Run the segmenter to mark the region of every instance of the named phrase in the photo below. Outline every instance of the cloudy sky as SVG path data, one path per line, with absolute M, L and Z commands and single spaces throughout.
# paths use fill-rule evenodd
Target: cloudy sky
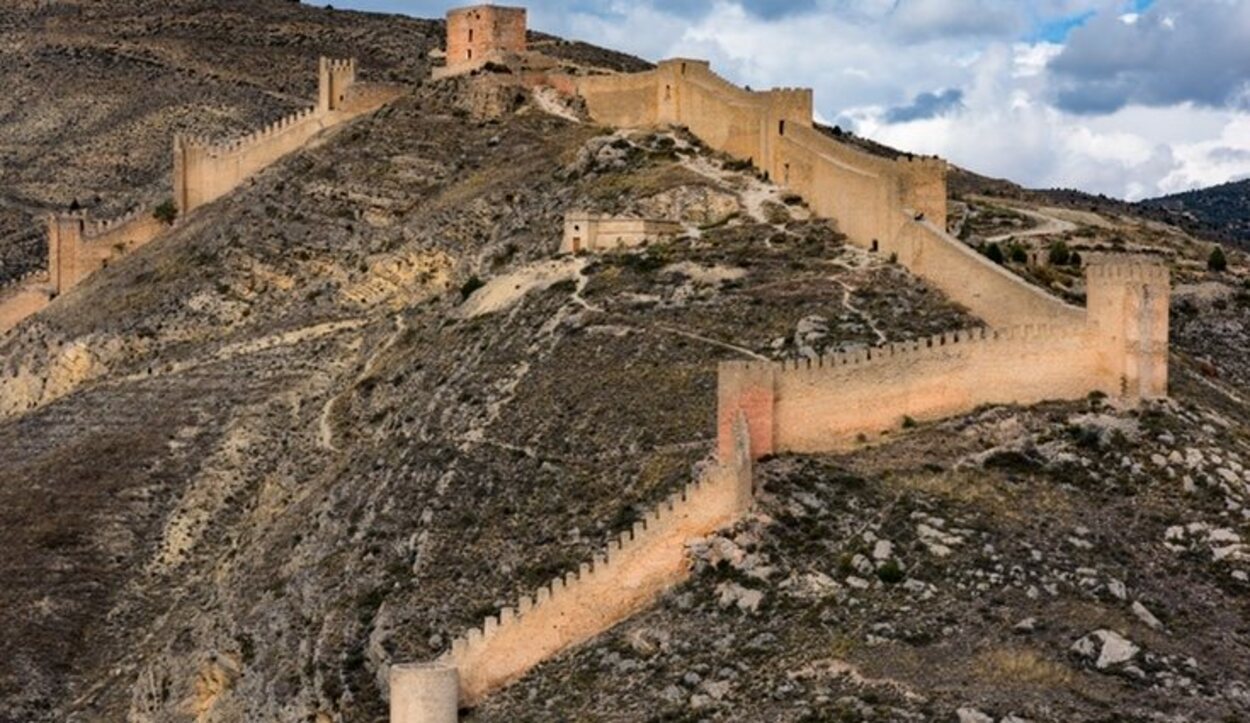
M 939 154 L 973 170 L 1039 187 L 1070 187 L 1137 199 L 1250 177 L 1250 0 L 570 0 L 530 0 L 532 28 L 629 52 L 654 60 L 675 56 L 706 57 L 723 76 L 756 87 L 813 86 L 820 119 L 910 151 Z M 335 6 L 440 17 L 451 3 L 426 0 L 336 0 Z

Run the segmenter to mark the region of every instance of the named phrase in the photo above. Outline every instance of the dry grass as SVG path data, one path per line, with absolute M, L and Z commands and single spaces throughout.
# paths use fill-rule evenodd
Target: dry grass
M 997 688 L 1033 688 L 1048 689 L 1071 688 L 1076 678 L 1071 670 L 1060 664 L 1044 658 L 1034 650 L 1023 648 L 1004 648 L 987 651 L 977 656 L 971 665 L 976 678 Z
M 1063 491 L 1050 484 L 1006 486 L 1002 481 L 987 473 L 971 470 L 963 470 L 937 473 L 920 470 L 887 476 L 885 480 L 887 487 L 896 492 L 911 491 L 974 507 L 992 514 L 998 519 L 1027 520 L 1043 514 L 1052 519 L 1063 519 L 1070 515 L 1072 508 L 1071 502 Z
M 591 196 L 600 200 L 610 200 L 622 197 L 644 198 L 684 186 L 709 186 L 708 179 L 676 163 L 653 164 L 632 173 L 612 174 L 605 175 L 596 181 L 589 190 Z

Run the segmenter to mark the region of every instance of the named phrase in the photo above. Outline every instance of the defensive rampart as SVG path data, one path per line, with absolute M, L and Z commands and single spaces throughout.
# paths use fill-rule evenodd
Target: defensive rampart
M 784 452 L 808 453 L 844 450 L 863 437 L 871 438 L 901 426 L 906 419 L 933 420 L 965 413 L 983 404 L 1031 404 L 1046 400 L 1080 399 L 1095 391 L 1130 400 L 1165 396 L 1167 391 L 1168 279 L 1166 268 L 1134 265 L 1110 265 L 1089 270 L 1089 310 L 1084 324 L 1036 325 L 997 330 L 982 329 L 945 334 L 927 339 L 797 362 L 725 362 L 720 367 L 718 401 L 719 448 L 722 454 L 732 451 L 736 419 L 746 417 L 753 452 L 758 456 Z
M 223 143 L 214 143 L 206 139 L 176 136 L 173 142 L 175 203 L 183 214 L 226 195 L 248 178 L 288 154 L 302 147 L 318 133 L 386 104 L 401 93 L 398 87 L 380 84 L 357 84 L 355 60 L 334 60 L 322 58 L 319 65 L 319 91 L 316 105 L 281 119 L 249 135 Z
M 316 106 L 284 118 L 248 136 L 218 145 L 204 139 L 174 137 L 173 185 L 177 210 L 183 215 L 232 191 L 248 177 L 304 145 L 319 132 L 376 109 L 397 98 L 403 91 L 398 85 L 357 83 L 355 60 L 319 60 L 319 88 Z M 107 222 L 89 222 L 83 213 L 55 216 L 48 220 L 48 266 L 44 281 L 27 281 L 0 292 L 0 333 L 45 307 L 57 295 L 65 292 L 111 262 L 152 241 L 167 228 L 150 208 L 142 208 L 123 218 Z
M 753 495 L 751 457 L 744 419 L 737 426 L 736 444 L 711 472 L 655 508 L 608 546 L 604 553 L 539 589 L 534 597 L 523 597 L 515 608 L 506 608 L 454 642 L 439 663 L 458 672 L 461 706 L 471 706 L 492 691 L 510 683 L 547 658 L 594 637 L 653 603 L 665 590 L 689 577 L 690 568 L 686 550 L 687 543 L 734 523 L 751 505 Z M 399 694 L 407 700 L 426 698 L 405 690 Z M 393 723 L 424 720 L 414 713 L 410 718 L 392 719 Z M 392 685 L 404 680 L 392 675 Z
M 139 209 L 119 219 L 93 222 L 88 220 L 85 212 L 49 216 L 47 220 L 47 268 L 31 274 L 0 292 L 0 333 L 9 330 L 26 318 L 42 310 L 58 295 L 77 285 L 81 280 L 115 260 L 150 242 L 168 227 L 156 218 L 151 209 Z
M 105 267 L 111 262 L 150 242 L 168 228 L 167 224 L 157 219 L 153 210 L 144 208 L 113 221 L 89 222 L 84 213 L 49 217 L 48 222 L 48 273 L 51 286 L 56 294 L 64 293 L 91 274 Z
M 595 120 L 620 128 L 671 124 L 684 126 L 712 148 L 751 162 L 772 179 L 801 195 L 817 214 L 837 220 L 841 229 L 857 245 L 885 254 L 897 255 L 898 261 L 994 326 L 1003 327 L 1034 323 L 1080 323 L 1081 313 L 980 256 L 944 231 L 947 212 L 945 164 L 941 159 L 908 157 L 892 159 L 869 154 L 832 138 L 813 127 L 811 90 L 791 89 L 754 92 L 737 87 L 712 72 L 706 61 L 679 59 L 662 62 L 655 70 L 637 74 L 592 76 L 576 79 L 578 90 Z
M 49 283 L 47 272 L 43 270 L 27 274 L 0 289 L 0 333 L 7 331 L 29 316 L 39 312 L 49 304 L 53 296 L 53 291 Z

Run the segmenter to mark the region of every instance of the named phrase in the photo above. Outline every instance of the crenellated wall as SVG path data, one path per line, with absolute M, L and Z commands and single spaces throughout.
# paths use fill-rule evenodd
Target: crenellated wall
M 393 85 L 359 83 L 356 79 L 356 61 L 321 58 L 319 65 L 319 90 L 316 105 L 280 120 L 245 137 L 218 145 L 201 138 L 175 137 L 173 144 L 173 173 L 174 203 L 183 215 L 230 192 L 250 176 L 288 154 L 300 148 L 321 131 L 382 107 L 402 94 L 402 88 Z M 88 222 L 84 213 L 55 216 L 48 219 L 48 265 L 45 282 L 28 281 L 0 291 L 0 332 L 6 331 L 48 305 L 55 296 L 69 290 L 91 274 L 137 248 L 151 242 L 168 227 L 147 207 L 122 218 L 106 222 Z
M 1024 280 L 948 234 L 932 222 L 902 217 L 902 226 L 892 242 L 881 247 L 884 253 L 897 254 L 898 262 L 915 274 L 938 287 L 953 300 L 974 311 L 983 320 L 993 327 L 1006 327 L 1024 324 L 1082 324 L 1085 318 L 1084 310 L 1066 303 Z
M 1084 324 L 1033 325 L 997 330 L 981 329 L 945 334 L 922 340 L 796 362 L 725 362 L 720 366 L 718 398 L 718 443 L 722 455 L 733 447 L 735 420 L 745 416 L 754 453 L 759 456 L 783 452 L 810 453 L 850 449 L 861 435 L 870 439 L 900 426 L 906 419 L 933 420 L 965 413 L 983 404 L 1031 404 L 1047 400 L 1080 399 L 1095 391 L 1130 401 L 1163 397 L 1167 394 L 1168 274 L 1166 268 L 1140 265 L 1110 265 L 1089 269 L 1090 305 Z
M 707 61 L 676 59 L 662 62 L 655 70 L 636 74 L 592 76 L 574 79 L 594 120 L 617 127 L 640 127 L 671 124 L 684 126 L 714 149 L 753 163 L 773 180 L 801 195 L 818 215 L 838 220 L 839 227 L 856 244 L 884 255 L 897 255 L 898 261 L 997 328 L 1034 323 L 1080 323 L 1081 311 L 1045 293 L 985 258 L 945 232 L 947 212 L 946 165 L 941 159 L 913 157 L 888 158 L 872 155 L 830 137 L 813 126 L 811 91 L 791 89 L 753 92 L 735 86 L 712 72 Z
M 168 225 L 156 218 L 153 209 L 143 208 L 117 220 L 94 222 L 88 221 L 84 213 L 48 217 L 48 273 L 51 286 L 56 294 L 64 293 L 89 276 L 115 260 L 150 242 L 167 229 Z
M 708 475 L 667 500 L 611 543 L 601 555 L 539 589 L 533 597 L 523 597 L 515 608 L 506 608 L 457 640 L 440 662 L 459 671 L 461 706 L 471 706 L 489 693 L 513 681 L 544 660 L 594 637 L 653 603 L 666 590 L 689 577 L 690 567 L 686 551 L 686 544 L 736 522 L 750 507 L 753 499 L 751 454 L 744 421 L 740 421 L 731 451 Z
M 183 214 L 226 195 L 248 178 L 304 145 L 320 132 L 385 105 L 402 93 L 398 87 L 381 84 L 357 84 L 355 61 L 321 58 L 319 65 L 319 91 L 316 105 L 281 119 L 246 136 L 222 143 L 215 143 L 203 138 L 176 136 L 173 143 L 175 203 Z
M 150 242 L 168 227 L 154 217 L 152 209 L 139 209 L 123 217 L 108 221 L 89 221 L 85 212 L 49 216 L 47 220 L 48 268 L 30 274 L 0 291 L 0 333 L 9 330 L 28 317 L 41 311 L 58 295 L 68 291 L 89 275 L 130 252 Z
M 45 270 L 29 273 L 0 288 L 0 333 L 7 331 L 29 316 L 39 312 L 49 304 L 54 294 Z

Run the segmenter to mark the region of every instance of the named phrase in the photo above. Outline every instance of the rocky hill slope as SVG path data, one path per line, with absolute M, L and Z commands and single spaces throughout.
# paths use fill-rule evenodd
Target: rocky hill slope
M 1204 233 L 1238 244 L 1244 248 L 1250 245 L 1250 179 L 1205 188 L 1141 202 L 1143 207 L 1159 210 L 1168 214 L 1168 221 L 1193 232 Z
M 369 79 L 413 82 L 425 75 L 428 51 L 441 43 L 441 23 L 306 7 L 281 0 L 198 0 L 99 2 L 88 0 L 14 0 L 0 8 L 0 79 L 7 91 L 0 100 L 0 211 L 0 283 L 42 263 L 43 250 L 23 235 L 43 213 L 79 205 L 109 218 L 140 204 L 170 197 L 170 150 L 173 133 L 200 134 L 224 138 L 246 133 L 308 105 L 316 92 L 317 57 L 358 57 Z
M 499 93 L 469 80 L 416 83 L 435 26 L 278 3 L 200 3 L 204 22 L 153 33 L 183 58 L 229 58 L 231 43 L 302 47 L 297 29 L 354 47 L 308 44 L 307 54 L 358 55 L 366 71 L 412 80 L 410 95 L 294 154 L 164 237 L 91 278 L 0 341 L 0 617 L 0 721 L 383 721 L 387 665 L 437 656 L 455 634 L 589 556 L 652 504 L 683 486 L 712 453 L 716 362 L 728 358 L 786 358 L 924 336 L 977 323 L 899 267 L 846 245 L 834 227 L 680 132 L 616 133 L 549 114 L 523 94 Z M 1028 409 L 988 409 L 942 424 L 890 431 L 853 456 L 775 458 L 761 465 L 765 494 L 755 518 L 693 550 L 700 572 L 651 611 L 540 669 L 469 715 L 470 720 L 988 720 L 1235 720 L 1250 715 L 1246 488 L 1250 313 L 1240 255 L 1227 275 L 1204 272 L 1204 247 L 1179 231 L 1133 218 L 1087 214 L 1040 237 L 1155 250 L 1176 267 L 1174 401 L 1137 411 L 1114 410 L 1101 400 Z M 681 217 L 684 237 L 640 252 L 599 257 L 558 256 L 562 217 L 571 208 Z M 120 206 L 133 194 L 162 193 L 157 151 L 131 193 L 108 161 L 42 168 L 32 154 L 10 163 L 22 213 L 98 182 Z M 5 33 L 37 45 L 76 25 L 63 18 L 98 4 L 38 3 L 42 27 L 6 14 Z M 241 71 L 281 113 L 282 71 L 271 58 Z M 968 198 L 978 240 L 1015 225 L 992 201 Z M 98 11 L 183 22 L 164 5 L 126 2 Z M 253 113 L 242 81 L 237 102 L 208 88 L 179 102 L 239 104 L 225 115 Z M 1079 300 L 1074 273 L 1017 269 Z M 225 6 L 247 21 L 225 34 L 207 12 Z M 115 132 L 145 137 L 135 148 L 159 147 L 124 115 Z M 63 127 L 64 144 L 91 147 L 93 134 Z M 58 135 L 13 123 L 51 149 Z M 99 43 L 125 34 L 90 23 Z M 117 89 L 106 102 L 130 107 Z

